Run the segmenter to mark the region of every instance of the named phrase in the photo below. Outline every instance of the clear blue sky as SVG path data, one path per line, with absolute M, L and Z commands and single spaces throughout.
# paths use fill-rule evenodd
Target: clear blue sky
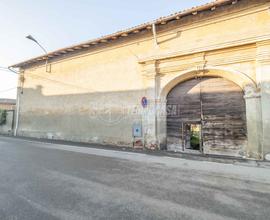
M 53 0 L 0 0 L 0 66 L 7 66 L 42 54 L 42 51 L 32 42 L 26 39 L 25 36 L 30 34 L 40 41 L 48 51 L 57 49 L 104 35 L 108 34 L 130 27 L 188 8 L 209 2 L 211 0 L 191 0 L 187 1 L 175 0 L 135 0 Z M 17 86 L 16 75 L 0 70 L 0 98 L 15 98 L 16 90 L 4 91 Z

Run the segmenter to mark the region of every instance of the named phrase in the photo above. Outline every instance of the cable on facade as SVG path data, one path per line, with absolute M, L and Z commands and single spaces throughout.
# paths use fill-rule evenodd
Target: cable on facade
M 55 83 L 59 84 L 64 86 L 71 87 L 82 90 L 89 92 L 90 88 L 86 88 L 71 84 L 56 80 L 52 79 L 42 76 L 38 75 L 39 74 L 34 74 L 28 73 L 28 75 L 32 76 L 34 78 L 38 78 L 49 81 Z
M 12 87 L 14 88 L 4 89 L 6 90 L 1 90 L 0 93 L 4 93 L 10 91 L 17 89 L 17 87 Z

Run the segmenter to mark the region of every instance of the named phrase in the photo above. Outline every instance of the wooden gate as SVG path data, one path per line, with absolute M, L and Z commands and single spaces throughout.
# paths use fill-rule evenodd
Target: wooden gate
M 184 151 L 191 148 L 189 143 L 187 147 L 188 140 L 195 137 L 190 136 L 190 131 L 186 131 L 192 126 L 200 126 L 201 130 L 200 143 L 200 152 L 208 154 L 214 154 L 236 156 L 242 155 L 244 147 L 247 143 L 246 126 L 246 111 L 245 102 L 242 89 L 234 83 L 223 78 L 209 77 L 203 77 L 189 80 L 179 84 L 171 90 L 167 97 L 167 141 L 168 149 Z

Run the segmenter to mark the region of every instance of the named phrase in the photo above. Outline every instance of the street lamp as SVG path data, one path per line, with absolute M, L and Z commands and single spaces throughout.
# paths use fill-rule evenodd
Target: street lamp
M 48 65 L 48 59 L 49 59 L 47 50 L 31 35 L 27 35 L 29 36 L 26 36 L 26 38 L 34 42 L 43 50 L 46 55 L 46 72 L 50 72 L 50 69 L 49 71 L 47 67 Z

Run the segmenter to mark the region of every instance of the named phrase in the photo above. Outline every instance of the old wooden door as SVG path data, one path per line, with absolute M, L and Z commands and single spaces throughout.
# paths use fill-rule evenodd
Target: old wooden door
M 242 89 L 234 83 L 223 78 L 205 77 L 203 78 L 192 79 L 179 84 L 169 92 L 167 99 L 167 141 L 168 149 L 175 150 L 185 150 L 188 137 L 185 135 L 189 132 L 186 131 L 187 125 L 200 125 L 201 129 L 201 149 L 203 153 L 236 156 L 240 156 L 242 153 L 247 141 L 246 130 L 245 102 Z

